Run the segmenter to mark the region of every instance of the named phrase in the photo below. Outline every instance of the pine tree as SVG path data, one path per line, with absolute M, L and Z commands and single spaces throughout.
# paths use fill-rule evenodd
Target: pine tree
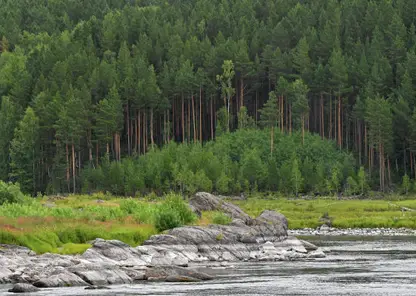
M 302 143 L 304 143 L 305 127 L 305 123 L 308 119 L 307 120 L 307 115 L 309 112 L 309 106 L 307 97 L 308 89 L 307 85 L 300 79 L 299 79 L 292 83 L 291 88 L 291 92 L 294 98 L 293 108 L 293 112 L 297 117 L 297 119 L 300 124 L 302 132 Z
M 309 46 L 306 38 L 302 37 L 296 47 L 293 53 L 293 65 L 294 69 L 298 72 L 300 76 L 303 80 L 307 81 L 310 79 L 311 69 L 311 61 L 309 55 Z
M 119 134 L 122 128 L 123 118 L 123 112 L 122 103 L 119 94 L 115 85 L 111 89 L 109 95 L 104 99 L 100 101 L 97 107 L 96 120 L 96 132 L 98 140 L 106 144 L 106 150 L 108 154 L 110 150 L 110 143 L 113 142 L 115 158 L 119 159 L 120 146 L 119 139 Z
M 265 105 L 264 106 L 260 111 L 261 115 L 261 121 L 260 121 L 263 126 L 270 128 L 270 153 L 273 154 L 274 144 L 274 129 L 278 124 L 280 116 L 278 109 L 278 102 L 276 94 L 273 91 L 269 93 L 269 98 Z
M 11 163 L 11 175 L 12 180 L 15 180 L 20 184 L 23 191 L 28 193 L 35 194 L 38 189 L 38 182 L 36 169 L 38 165 L 39 157 L 39 119 L 36 115 L 31 107 L 28 107 L 23 118 L 19 123 L 15 131 L 13 140 L 12 140 L 10 149 Z
M 340 48 L 335 48 L 332 53 L 329 62 L 329 69 L 331 77 L 330 80 L 334 93 L 338 98 L 338 105 L 336 114 L 338 115 L 336 120 L 337 126 L 336 130 L 337 136 L 337 142 L 339 147 L 342 147 L 342 141 L 343 137 L 341 117 L 342 112 L 341 99 L 342 96 L 346 91 L 348 79 L 348 75 L 344 57 Z
M 380 190 L 385 191 L 386 170 L 385 163 L 385 158 L 391 147 L 393 133 L 392 130 L 392 113 L 390 101 L 380 97 L 375 98 L 369 98 L 367 101 L 366 116 L 366 120 L 369 126 L 369 136 L 371 144 L 378 152 L 379 156 L 379 168 Z
M 230 127 L 230 113 L 231 101 L 232 97 L 235 93 L 235 89 L 232 86 L 232 78 L 233 80 L 235 74 L 233 61 L 229 60 L 225 60 L 222 67 L 223 71 L 223 75 L 217 75 L 217 81 L 220 82 L 221 86 L 221 92 L 224 99 L 224 106 L 226 106 L 227 110 L 227 126 L 226 130 L 229 131 Z
M 13 138 L 15 129 L 18 124 L 19 117 L 18 110 L 15 105 L 9 97 L 4 96 L 1 100 L 0 113 L 0 176 L 0 180 L 7 181 L 9 177 L 10 169 L 10 150 L 11 142 Z

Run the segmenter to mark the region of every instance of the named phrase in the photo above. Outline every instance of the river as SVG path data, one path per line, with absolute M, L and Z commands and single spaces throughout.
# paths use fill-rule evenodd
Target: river
M 216 268 L 214 271 L 217 276 L 216 280 L 208 282 L 183 284 L 161 283 L 147 283 L 132 285 L 111 286 L 111 290 L 99 290 L 93 291 L 78 288 L 45 289 L 33 295 L 43 296 L 56 295 L 68 296 L 77 295 L 149 295 L 207 295 L 337 295 L 391 295 L 397 296 L 416 295 L 416 237 L 308 237 L 306 239 L 324 248 L 328 253 L 326 258 L 307 261 L 264 263 L 243 263 L 233 264 L 232 268 L 228 267 Z M 7 286 L 0 286 L 0 295 L 12 295 L 6 292 Z

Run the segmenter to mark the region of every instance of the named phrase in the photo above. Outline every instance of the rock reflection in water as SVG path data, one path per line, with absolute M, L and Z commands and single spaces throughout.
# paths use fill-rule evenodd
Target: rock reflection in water
M 215 267 L 217 279 L 211 282 L 195 283 L 149 283 L 133 285 L 112 286 L 110 291 L 87 291 L 81 288 L 50 289 L 35 293 L 40 296 L 53 295 L 71 296 L 76 295 L 183 295 L 205 296 L 212 295 L 362 295 L 373 296 L 377 295 L 412 296 L 416 294 L 416 238 L 412 237 L 365 238 L 361 237 L 307 237 L 308 240 L 330 251 L 327 258 L 309 260 L 296 262 L 256 263 L 233 263 L 233 267 Z M 0 287 L 0 295 L 7 295 L 5 287 Z

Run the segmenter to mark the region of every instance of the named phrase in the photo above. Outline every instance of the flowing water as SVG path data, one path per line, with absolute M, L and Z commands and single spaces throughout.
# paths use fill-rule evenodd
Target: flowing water
M 264 263 L 243 263 L 233 264 L 233 268 L 218 268 L 213 270 L 217 278 L 213 281 L 200 283 L 147 283 L 132 285 L 111 286 L 111 290 L 101 290 L 91 291 L 79 288 L 46 289 L 33 295 L 39 296 L 60 295 L 64 296 L 75 295 L 175 295 L 266 295 L 391 295 L 397 296 L 416 295 L 416 237 L 309 237 L 308 240 L 324 248 L 328 253 L 326 258 L 307 261 Z M 0 295 L 12 295 L 6 292 L 7 287 L 0 287 Z

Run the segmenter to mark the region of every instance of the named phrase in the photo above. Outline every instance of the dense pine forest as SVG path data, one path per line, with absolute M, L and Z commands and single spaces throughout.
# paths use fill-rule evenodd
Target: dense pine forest
M 30 194 L 105 191 L 120 194 L 178 191 L 191 193 L 200 190 L 234 194 L 244 191 L 277 191 L 294 194 L 314 192 L 322 194 L 342 192 L 361 194 L 371 189 L 387 192 L 396 188 L 408 193 L 416 173 L 416 0 L 194 0 L 89 0 L 0 0 L 0 180 L 18 182 L 24 191 Z

